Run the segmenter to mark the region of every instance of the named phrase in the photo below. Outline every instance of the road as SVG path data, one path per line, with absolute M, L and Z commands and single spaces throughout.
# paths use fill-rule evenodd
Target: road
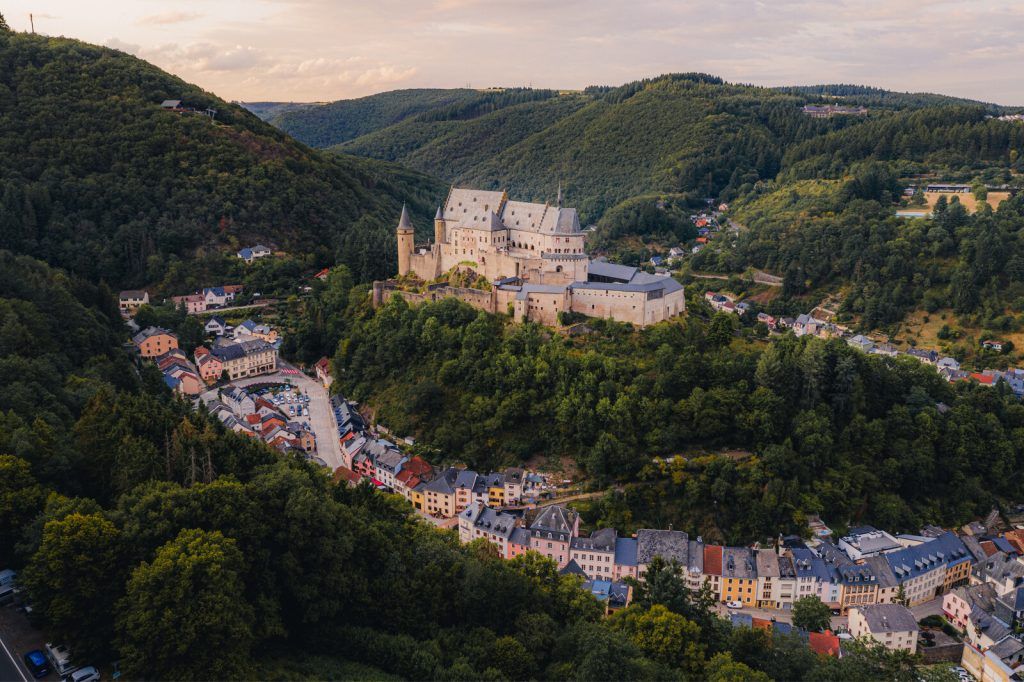
M 210 308 L 201 312 L 193 313 L 189 313 L 198 316 L 210 316 L 242 310 L 263 308 L 280 302 L 275 299 L 268 299 L 259 302 L 246 305 L 217 308 Z
M 241 379 L 232 382 L 233 385 L 243 387 L 255 384 L 276 383 L 290 383 L 310 396 L 309 409 L 309 423 L 316 437 L 317 447 L 317 455 L 327 463 L 333 471 L 343 463 L 341 448 L 338 436 L 337 424 L 330 403 L 329 395 L 321 383 L 299 372 L 294 374 L 287 374 L 280 372 Z M 289 370 L 295 369 L 286 363 L 279 361 L 279 368 Z M 217 394 L 215 390 L 207 393 Z
M 21 664 L 15 659 L 15 655 L 9 648 L 6 643 L 0 640 L 0 680 L 14 682 L 27 682 L 27 677 L 22 671 Z

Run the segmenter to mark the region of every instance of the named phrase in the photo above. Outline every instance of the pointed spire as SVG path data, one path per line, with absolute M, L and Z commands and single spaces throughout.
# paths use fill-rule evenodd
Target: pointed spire
M 437 220 L 441 220 L 443 219 L 443 215 L 441 206 L 439 205 L 434 219 Z
M 402 211 L 398 227 L 399 230 L 414 230 L 410 220 L 405 203 L 403 203 Z

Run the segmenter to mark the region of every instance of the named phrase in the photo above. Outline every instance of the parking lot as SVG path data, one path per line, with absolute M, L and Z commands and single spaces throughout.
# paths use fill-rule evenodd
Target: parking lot
M 43 633 L 32 626 L 19 606 L 13 604 L 0 607 L 0 668 L 0 680 L 22 682 L 33 679 L 24 666 L 23 657 L 27 652 L 37 649 L 43 649 L 45 643 Z M 52 672 L 46 679 L 57 680 L 58 676 Z

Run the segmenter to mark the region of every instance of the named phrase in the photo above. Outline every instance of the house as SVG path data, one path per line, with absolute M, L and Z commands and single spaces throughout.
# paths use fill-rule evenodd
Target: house
M 847 535 L 839 539 L 838 546 L 851 560 L 856 562 L 868 557 L 899 549 L 903 547 L 897 539 L 888 533 L 870 526 L 858 526 L 850 529 Z
M 162 355 L 173 349 L 178 349 L 178 340 L 176 336 L 166 329 L 150 326 L 134 336 L 132 340 L 142 358 L 154 358 Z
M 482 538 L 498 547 L 501 556 L 505 559 L 509 555 L 508 544 L 509 540 L 518 523 L 518 518 L 509 514 L 495 510 L 482 503 L 476 503 L 468 507 L 458 515 L 458 529 L 460 541 L 464 544 Z
M 681 258 L 687 254 L 685 250 L 679 247 L 672 247 L 669 252 L 670 259 L 677 259 Z
M 988 583 L 983 583 L 969 586 L 961 586 L 944 595 L 942 605 L 943 612 L 947 619 L 963 632 L 965 637 L 969 643 L 981 649 L 990 647 L 1011 632 L 1012 623 L 1004 621 L 996 616 L 996 606 L 998 595 L 993 585 Z
M 196 396 L 200 394 L 205 387 L 198 373 L 186 360 L 185 365 L 179 364 L 174 364 L 164 371 L 165 382 L 174 390 L 183 395 L 190 396 Z
M 450 467 L 427 484 L 424 489 L 424 501 L 426 513 L 436 516 L 447 518 L 455 516 L 458 512 L 456 508 L 456 495 L 455 484 L 461 470 Z
M 939 354 L 934 350 L 911 348 L 906 353 L 907 356 L 913 357 L 925 364 L 936 366 L 940 358 Z
M 315 374 L 325 388 L 329 388 L 333 381 L 333 377 L 330 370 L 330 363 L 328 358 L 324 355 L 314 366 Z
M 773 316 L 763 312 L 759 312 L 756 317 L 757 321 L 762 323 L 766 325 L 770 330 L 776 330 L 778 323 L 777 319 Z
M 942 357 L 937 361 L 936 366 L 938 370 L 960 371 L 960 363 L 951 357 Z
M 809 648 L 819 655 L 839 658 L 841 655 L 841 643 L 839 637 L 828 630 L 824 632 L 811 632 L 807 633 L 807 639 Z
M 127 316 L 134 315 L 140 306 L 149 304 L 149 296 L 147 291 L 143 290 L 124 290 L 119 293 L 119 309 L 122 315 Z
M 531 535 L 529 530 L 525 528 L 519 527 L 514 530 L 509 539 L 507 544 L 508 550 L 508 554 L 507 558 L 511 559 L 524 553 L 531 550 Z
M 1002 352 L 1005 342 L 998 340 L 985 340 L 981 342 L 984 349 L 991 350 L 998 352 Z
M 207 348 L 201 346 L 195 350 L 195 362 L 201 378 L 209 384 L 215 383 L 221 379 L 223 372 L 223 364 L 219 358 L 211 353 Z
M 846 340 L 848 345 L 862 352 L 869 353 L 874 347 L 874 342 L 870 339 L 860 334 L 858 334 Z
M 273 344 L 277 342 L 279 337 L 277 330 L 268 325 L 260 322 L 252 327 L 251 332 L 254 337 L 264 340 L 268 343 Z
M 651 265 L 656 267 L 660 266 L 664 263 L 664 259 L 660 256 L 655 255 L 651 257 L 649 261 Z
M 163 101 L 160 106 L 162 109 L 169 110 L 176 110 L 181 109 L 181 100 L 173 99 L 169 99 Z
M 757 573 L 754 557 L 751 549 L 726 547 L 722 551 L 722 582 L 721 601 L 726 602 L 739 601 L 745 606 L 750 607 L 756 604 Z
M 504 487 L 504 498 L 506 506 L 521 505 L 524 489 L 524 483 L 525 473 L 522 468 L 514 467 L 505 469 L 503 473 Z
M 234 380 L 239 378 L 275 372 L 277 368 L 277 349 L 262 340 L 254 339 L 245 341 L 217 345 L 211 350 L 211 354 L 218 358 L 223 366 L 223 371 L 227 372 L 230 380 Z
M 883 554 L 898 582 L 902 585 L 905 596 L 911 606 L 926 602 L 938 595 L 960 584 L 966 583 L 970 578 L 972 556 L 963 543 L 954 533 L 947 532 L 942 535 L 922 544 Z
M 254 246 L 243 248 L 236 253 L 238 257 L 248 264 L 252 263 L 255 260 L 272 255 L 272 251 L 268 247 L 258 244 Z
M 888 357 L 896 357 L 899 353 L 898 349 L 893 345 L 886 343 L 876 344 L 869 352 L 871 353 Z
M 172 301 L 175 307 L 184 307 L 187 314 L 198 314 L 203 312 L 207 309 L 206 299 L 202 294 L 196 293 L 196 294 L 173 296 Z
M 709 587 L 716 599 L 720 599 L 722 582 L 723 548 L 718 545 L 705 545 L 703 549 L 703 580 Z
M 233 333 L 234 339 L 239 339 L 243 337 L 254 337 L 254 331 L 257 325 L 253 320 L 248 319 L 234 327 Z
M 571 539 L 577 537 L 580 519 L 578 514 L 560 505 L 551 505 L 542 509 L 529 526 L 531 534 L 531 549 L 555 561 L 560 569 L 568 563 Z
M 797 584 L 795 570 L 790 555 L 781 555 L 771 549 L 764 549 L 755 551 L 756 575 L 757 575 L 756 600 L 758 608 L 776 609 L 791 608 L 795 598 Z
M 586 591 L 591 593 L 604 608 L 604 614 L 608 615 L 618 610 L 625 608 L 632 602 L 632 587 L 625 583 L 606 580 L 587 580 L 580 586 Z
M 325 281 L 329 275 L 330 269 L 328 268 L 324 268 L 319 271 L 313 275 L 312 279 L 315 279 L 321 281 Z
M 919 628 L 913 613 L 905 606 L 897 604 L 877 604 L 852 607 L 849 612 L 849 632 L 856 638 L 871 638 L 891 650 L 901 650 L 912 654 L 916 653 Z
M 616 539 L 614 558 L 614 579 L 617 581 L 629 577 L 638 578 L 637 551 L 637 538 L 622 538 L 620 537 Z
M 684 567 L 688 565 L 689 536 L 684 532 L 667 530 L 641 529 L 637 531 L 637 564 L 638 576 L 642 578 L 646 572 L 647 567 L 655 557 L 660 557 L 666 562 L 676 561 L 679 565 Z
M 608 528 L 596 531 L 589 537 L 577 537 L 571 538 L 569 552 L 570 560 L 575 562 L 585 573 L 588 579 L 601 579 L 610 580 L 614 578 L 614 563 L 617 534 L 615 529 Z
M 204 288 L 202 294 L 204 298 L 207 309 L 214 307 L 223 307 L 228 303 L 234 300 L 235 293 L 226 291 L 226 288 L 217 286 L 219 287 L 210 287 Z
M 225 334 L 228 328 L 228 326 L 224 318 L 216 315 L 213 315 L 207 322 L 204 327 L 205 331 L 209 334 L 220 336 Z

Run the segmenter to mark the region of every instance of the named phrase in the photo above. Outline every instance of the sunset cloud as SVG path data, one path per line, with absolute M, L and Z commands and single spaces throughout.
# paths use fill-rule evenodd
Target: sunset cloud
M 1008 104 L 1024 104 L 1024 80 L 1019 77 L 1024 31 L 1024 4 L 1009 0 L 736 0 L 730 3 L 708 0 L 374 0 L 149 0 L 127 3 L 110 0 L 7 0 L 3 11 L 15 29 L 26 30 L 28 11 L 55 17 L 37 24 L 37 31 L 73 36 L 131 52 L 229 99 L 312 101 L 359 96 L 397 87 L 445 87 L 531 84 L 536 87 L 581 88 L 591 84 L 611 84 L 678 71 L 707 71 L 731 81 L 768 85 L 858 83 L 899 90 L 939 92 Z

